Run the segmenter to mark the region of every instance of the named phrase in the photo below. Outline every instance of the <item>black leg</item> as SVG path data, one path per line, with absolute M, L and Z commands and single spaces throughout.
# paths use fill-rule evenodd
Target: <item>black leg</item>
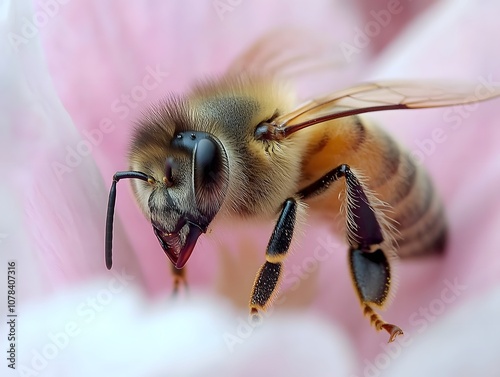
M 294 198 L 290 198 L 285 201 L 278 220 L 267 247 L 266 254 L 266 261 L 257 274 L 253 287 L 250 303 L 251 314 L 257 316 L 259 310 L 265 310 L 272 302 L 282 274 L 282 261 L 286 258 L 293 235 L 296 220 L 296 216 L 298 204 Z
M 348 165 L 344 164 L 330 171 L 317 181 L 298 192 L 299 197 L 306 199 L 316 196 L 327 190 L 332 183 L 343 177 L 345 178 L 346 190 L 345 200 L 347 226 L 346 227 L 349 246 L 349 262 L 352 278 L 365 315 L 369 316 L 371 324 L 378 330 L 385 329 L 390 335 L 389 342 L 393 341 L 397 336 L 403 334 L 402 330 L 397 326 L 387 323 L 374 311 L 373 306 L 381 308 L 386 304 L 389 295 L 391 279 L 391 271 L 389 262 L 386 255 L 381 246 L 387 246 L 390 242 L 384 243 L 385 239 L 379 218 L 382 218 L 382 214 L 377 215 L 377 211 L 372 205 L 362 184 L 356 177 Z
M 348 241 L 351 246 L 355 247 L 359 246 L 363 251 L 369 251 L 371 245 L 381 244 L 384 240 L 381 227 L 377 218 L 374 210 L 369 201 L 362 185 L 353 173 L 348 165 L 343 164 L 329 172 L 317 181 L 305 188 L 299 191 L 298 195 L 304 199 L 308 199 L 322 193 L 329 188 L 329 186 L 340 178 L 345 177 L 346 185 L 346 197 L 347 203 L 346 208 Z

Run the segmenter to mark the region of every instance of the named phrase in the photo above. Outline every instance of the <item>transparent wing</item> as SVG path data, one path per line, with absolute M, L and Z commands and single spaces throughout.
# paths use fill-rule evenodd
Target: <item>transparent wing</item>
M 362 84 L 308 102 L 292 112 L 279 117 L 273 120 L 272 124 L 277 128 L 274 132 L 285 137 L 292 133 L 309 126 L 333 119 L 369 112 L 396 109 L 418 109 L 468 104 L 486 100 L 500 96 L 500 88 L 485 84 L 467 85 L 450 83 L 395 81 L 388 81 Z
M 303 30 L 292 28 L 279 28 L 265 33 L 241 53 L 228 68 L 228 74 L 238 74 L 245 72 L 265 74 L 271 77 L 278 77 L 284 79 L 297 79 L 304 75 L 320 71 L 331 71 L 344 65 L 342 56 L 333 54 L 329 44 L 325 41 L 324 37 Z

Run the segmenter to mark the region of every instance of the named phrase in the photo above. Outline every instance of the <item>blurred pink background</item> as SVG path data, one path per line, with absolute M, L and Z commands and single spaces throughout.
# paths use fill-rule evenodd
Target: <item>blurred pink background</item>
M 311 1 L 307 3 L 298 1 L 138 1 L 134 2 L 63 0 L 17 1 L 5 1 L 0 5 L 2 34 L 0 68 L 2 90 L 0 155 L 5 177 L 1 189 L 0 249 L 2 259 L 18 261 L 18 299 L 25 308 L 19 331 L 31 331 L 19 344 L 19 356 L 27 366 L 33 359 L 32 351 L 48 342 L 43 319 L 57 328 L 87 294 L 94 295 L 113 277 L 104 267 L 104 223 L 108 191 L 114 171 L 128 169 L 126 156 L 133 124 L 147 106 L 168 94 L 185 92 L 196 80 L 223 74 L 234 59 L 260 37 L 275 30 L 300 29 L 316 37 L 327 47 L 326 56 L 336 62 L 332 69 L 297 83 L 300 98 L 326 93 L 362 81 L 386 78 L 415 79 L 448 79 L 471 82 L 481 88 L 500 83 L 500 53 L 497 47 L 499 3 L 493 0 L 474 3 L 466 1 Z M 398 263 L 399 289 L 384 319 L 405 329 L 406 342 L 395 357 L 385 348 L 386 334 L 376 333 L 362 315 L 349 277 L 345 247 L 340 239 L 333 236 L 327 224 L 316 224 L 313 215 L 295 244 L 293 255 L 287 261 L 288 271 L 301 282 L 296 290 L 286 283 L 269 322 L 264 323 L 262 340 L 255 340 L 255 349 L 242 351 L 229 369 L 205 368 L 220 375 L 247 375 L 249 364 L 265 370 L 274 349 L 288 348 L 276 375 L 301 375 L 294 365 L 309 362 L 311 375 L 458 375 L 482 365 L 482 375 L 498 375 L 500 364 L 490 349 L 499 349 L 500 327 L 489 314 L 499 310 L 500 242 L 500 211 L 499 104 L 500 99 L 465 108 L 370 114 L 407 146 L 430 172 L 445 202 L 450 223 L 450 243 L 445 256 Z M 200 240 L 186 269 L 194 298 L 181 297 L 181 308 L 165 303 L 172 286 L 169 264 L 147 222 L 134 204 L 128 182 L 119 183 L 114 238 L 114 269 L 132 275 L 128 305 L 108 306 L 97 322 L 67 347 L 39 375 L 65 375 L 66 369 L 50 369 L 61 362 L 84 364 L 81 353 L 90 352 L 86 342 L 95 339 L 97 350 L 132 341 L 124 330 L 144 326 L 136 306 L 164 305 L 155 323 L 160 328 L 181 324 L 218 329 L 238 325 L 234 318 L 244 316 L 253 278 L 264 257 L 265 247 L 273 224 L 237 223 L 219 227 Z M 131 375 L 163 375 L 176 355 L 210 342 L 212 334 L 197 333 L 179 348 L 166 347 L 180 340 L 168 334 L 145 355 L 158 368 L 127 372 Z M 333 252 L 319 266 L 311 262 L 311 250 L 331 244 Z M 116 331 L 110 340 L 96 325 L 107 326 L 117 317 Z M 296 343 L 327 345 L 306 356 Z M 127 349 L 121 354 L 108 349 L 114 358 L 109 367 L 127 360 Z M 224 364 L 223 356 L 199 360 L 199 366 Z M 442 293 L 455 284 L 454 298 L 444 303 Z M 198 375 L 188 361 L 183 375 Z M 445 139 L 430 141 L 438 128 Z M 57 322 L 55 311 L 68 314 Z M 153 324 L 144 332 L 155 337 Z M 297 315 L 292 322 L 279 316 Z M 320 329 L 308 327 L 310 322 L 317 322 Z M 198 310 L 207 316 L 190 317 Z M 162 359 L 162 348 L 171 352 Z M 470 346 L 482 342 L 476 352 Z M 449 359 L 439 354 L 448 349 Z M 332 370 L 324 362 L 332 359 Z M 481 324 L 493 326 L 481 331 Z

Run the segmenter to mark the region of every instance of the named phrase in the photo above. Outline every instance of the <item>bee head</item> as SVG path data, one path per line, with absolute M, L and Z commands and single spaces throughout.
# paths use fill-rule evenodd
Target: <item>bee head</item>
M 173 103 L 159 111 L 153 111 L 136 130 L 130 153 L 130 172 L 116 173 L 108 206 L 108 221 L 106 254 L 108 269 L 111 265 L 111 238 L 116 180 L 123 178 L 139 178 L 132 180 L 132 187 L 138 203 L 146 217 L 150 219 L 154 233 L 165 253 L 176 268 L 182 268 L 188 260 L 200 235 L 206 232 L 209 225 L 222 207 L 228 189 L 229 179 L 228 159 L 224 146 L 216 136 L 209 132 L 193 130 L 189 130 L 189 120 L 183 119 L 182 106 Z
M 192 131 L 187 131 L 174 134 L 171 143 L 171 149 L 177 153 L 166 158 L 164 164 L 164 175 L 159 183 L 154 186 L 148 198 L 148 206 L 150 217 L 154 232 L 161 246 L 176 268 L 182 268 L 189 258 L 199 236 L 206 231 L 209 225 L 222 206 L 227 189 L 228 179 L 227 157 L 223 146 L 214 136 L 206 132 Z

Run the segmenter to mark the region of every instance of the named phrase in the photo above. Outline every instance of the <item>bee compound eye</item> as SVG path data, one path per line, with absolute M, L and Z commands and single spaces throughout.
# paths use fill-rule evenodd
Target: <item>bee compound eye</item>
M 192 154 L 193 162 L 193 169 L 194 187 L 196 193 L 204 190 L 204 186 L 214 184 L 224 176 L 224 164 L 225 152 L 223 146 L 216 137 L 206 132 L 189 130 L 191 131 L 181 132 L 171 140 L 171 146 L 176 149 L 185 151 Z
M 206 138 L 208 139 L 203 139 L 198 142 L 194 157 L 195 161 L 194 165 L 195 187 L 199 187 L 200 185 L 209 183 L 216 180 L 220 166 L 220 160 L 218 147 L 213 140 Z

